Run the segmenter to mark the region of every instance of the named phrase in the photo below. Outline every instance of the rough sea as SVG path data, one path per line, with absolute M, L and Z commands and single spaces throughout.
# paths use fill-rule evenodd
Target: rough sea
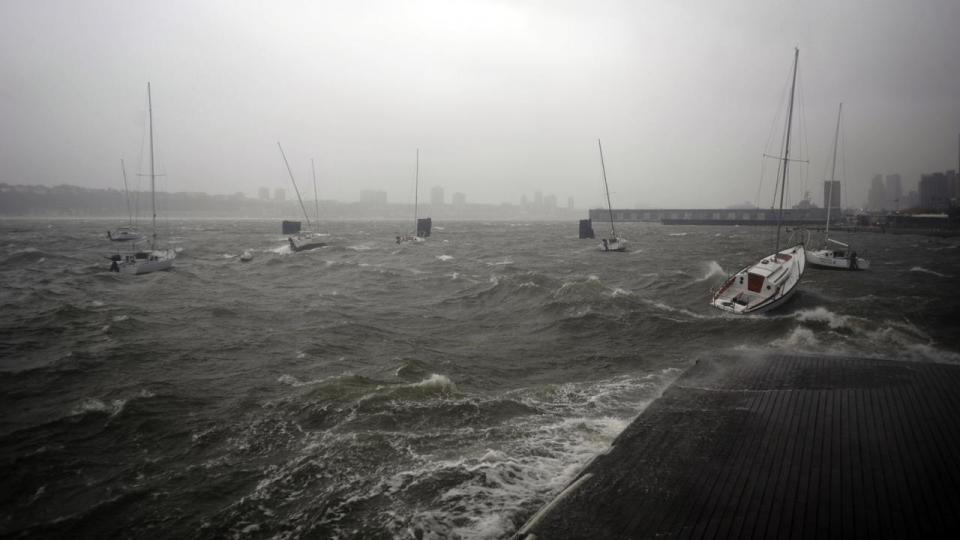
M 960 363 L 960 239 L 857 233 L 837 234 L 871 262 L 870 270 L 856 273 L 808 268 L 796 297 L 779 312 L 749 317 L 728 316 L 708 306 L 710 291 L 737 269 L 774 250 L 771 228 L 623 224 L 619 228 L 629 242 L 627 253 L 600 253 L 597 240 L 579 240 L 575 223 L 437 222 L 432 237 L 424 243 L 398 245 L 392 240 L 410 224 L 387 222 L 322 223 L 331 245 L 313 252 L 291 253 L 276 221 L 172 221 L 160 231 L 180 252 L 172 271 L 139 276 L 109 274 L 107 231 L 120 221 L 4 220 L 0 230 L 0 538 L 508 538 L 696 359 L 720 353 L 748 355 L 778 350 L 833 355 L 858 355 L 918 362 Z M 245 249 L 255 256 L 248 264 L 237 259 Z

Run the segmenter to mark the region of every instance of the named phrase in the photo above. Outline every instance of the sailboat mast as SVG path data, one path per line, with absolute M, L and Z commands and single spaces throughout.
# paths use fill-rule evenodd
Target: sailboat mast
M 128 210 L 129 224 L 132 228 L 133 224 L 133 217 L 128 186 L 127 177 L 126 173 L 125 168 L 124 160 L 121 158 L 120 160 L 123 178 L 126 201 Z
M 835 139 L 832 158 L 832 166 L 827 199 L 827 217 L 825 229 L 825 235 L 828 237 L 831 218 L 832 202 L 832 197 L 834 188 L 837 154 L 839 141 L 840 127 L 842 111 L 842 101 L 839 106 L 835 135 Z
M 600 139 L 598 139 L 598 146 L 600 155 L 605 192 L 608 205 L 608 209 L 611 231 L 612 239 L 617 239 L 614 227 L 614 220 L 612 211 L 612 207 L 607 180 L 605 172 L 605 167 L 602 149 L 602 145 Z
M 415 185 L 415 193 L 414 216 L 414 236 L 418 236 L 418 225 L 417 221 L 418 211 L 418 196 L 419 174 L 419 148 L 417 148 L 416 153 L 416 162 Z
M 314 160 L 315 159 L 311 158 L 311 166 L 315 199 L 315 216 L 317 231 L 315 231 L 319 233 L 319 208 L 318 193 L 316 176 Z
M 784 198 L 788 174 L 788 169 L 791 131 L 792 125 L 792 115 L 793 111 L 799 51 L 799 48 L 795 48 L 795 60 L 793 70 L 787 120 L 787 127 L 785 136 L 781 186 L 780 201 L 777 225 L 776 241 L 775 258 L 779 257 L 779 249 L 780 231 L 782 223 Z
M 307 222 L 308 228 L 312 228 L 312 225 L 310 221 L 299 191 L 293 176 L 292 171 L 290 167 L 282 147 L 278 140 L 278 147 L 280 151 L 292 183 L 298 198 L 299 203 L 303 212 L 305 218 Z
M 152 105 L 151 86 L 149 81 L 147 86 L 148 94 L 148 108 L 149 130 L 150 162 L 151 205 L 152 215 L 152 241 L 151 248 L 155 248 L 157 234 L 156 233 L 156 208 L 155 185 L 155 166 L 152 113 Z

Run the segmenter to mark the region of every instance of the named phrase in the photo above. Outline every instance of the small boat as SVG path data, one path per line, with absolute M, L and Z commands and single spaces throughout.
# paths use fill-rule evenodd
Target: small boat
M 152 215 L 152 235 L 149 249 L 135 249 L 130 253 L 122 254 L 118 253 L 110 257 L 111 261 L 110 271 L 139 275 L 172 268 L 176 253 L 173 249 L 158 248 L 156 220 L 157 215 L 156 204 L 156 178 L 154 154 L 154 148 L 151 87 L 149 81 L 147 85 L 149 134 L 151 203 Z
M 414 202 L 414 225 L 413 232 L 399 235 L 395 237 L 397 244 L 409 242 L 424 242 L 425 238 L 430 236 L 432 226 L 432 222 L 431 218 L 418 219 L 418 212 L 419 171 L 419 147 L 416 152 L 416 162 Z
M 779 181 L 780 197 L 780 208 L 777 219 L 776 246 L 773 253 L 763 258 L 758 262 L 744 267 L 728 278 L 712 296 L 710 304 L 714 307 L 733 314 L 755 314 L 774 309 L 786 303 L 796 292 L 805 270 L 806 262 L 805 250 L 802 242 L 785 249 L 780 249 L 780 234 L 789 161 L 790 142 L 799 50 L 795 49 L 793 76 L 787 115 L 787 123 L 784 138 L 781 174 Z
M 849 245 L 829 237 L 829 233 L 831 221 L 831 211 L 834 205 L 832 200 L 836 183 L 836 165 L 841 123 L 842 107 L 842 102 L 839 107 L 833 152 L 831 177 L 829 186 L 827 190 L 827 212 L 824 236 L 824 242 L 821 248 L 817 250 L 807 250 L 805 256 L 812 267 L 827 269 L 858 270 L 865 270 L 869 268 L 869 261 L 857 255 L 856 251 L 852 250 Z
M 600 249 L 605 252 L 624 252 L 626 249 L 626 241 L 616 233 L 615 228 L 609 189 L 605 172 L 605 166 L 603 156 L 601 141 L 598 138 L 598 146 L 600 154 L 603 180 L 608 207 L 610 228 L 611 229 L 609 237 L 602 239 Z
M 253 255 L 249 250 L 245 250 L 239 257 L 239 261 L 242 262 L 248 262 L 252 261 L 253 257 Z
M 802 243 L 771 254 L 752 265 L 743 268 L 727 279 L 714 295 L 711 304 L 718 309 L 737 314 L 759 313 L 774 309 L 787 302 L 795 292 L 805 269 L 805 256 Z
M 122 226 L 117 228 L 113 231 L 107 231 L 107 235 L 108 239 L 115 242 L 132 241 L 139 241 L 144 239 L 144 235 L 134 228 L 130 227 Z
M 121 226 L 112 231 L 107 230 L 107 236 L 109 240 L 117 242 L 130 241 L 141 241 L 145 236 L 135 228 L 132 207 L 129 192 L 125 167 L 123 159 L 120 159 L 124 185 L 124 189 L 128 211 L 129 221 L 127 226 Z
M 868 260 L 858 256 L 856 251 L 851 250 L 848 244 L 827 237 L 824 247 L 818 250 L 807 250 L 805 255 L 811 266 L 824 269 L 857 270 L 865 270 L 869 269 L 870 264 Z M 838 246 L 832 249 L 830 245 Z
M 323 247 L 327 245 L 320 233 L 319 230 L 314 230 L 314 224 L 311 223 L 287 159 L 280 143 L 278 142 L 278 146 L 289 175 L 308 226 L 311 232 L 302 232 L 288 237 L 290 248 L 293 252 L 307 251 Z M 316 198 L 316 180 L 315 169 L 311 159 L 313 174 L 315 193 L 315 200 Z M 316 200 L 317 219 L 315 226 L 319 229 L 319 204 Z

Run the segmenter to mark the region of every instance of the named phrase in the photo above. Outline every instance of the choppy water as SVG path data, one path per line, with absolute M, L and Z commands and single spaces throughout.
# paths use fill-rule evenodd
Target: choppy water
M 730 272 L 770 250 L 770 232 L 764 229 L 626 224 L 631 252 L 602 255 L 593 242 L 576 239 L 576 224 L 443 223 L 427 243 L 398 246 L 392 240 L 399 223 L 326 224 L 332 246 L 317 251 L 290 254 L 275 222 L 188 221 L 168 226 L 181 253 L 174 271 L 137 277 L 107 273 L 106 222 L 3 221 L 0 232 L 0 535 L 29 537 L 270 538 L 502 538 L 512 533 L 696 358 L 720 352 L 782 350 L 865 355 L 928 362 L 960 362 L 960 241 L 910 236 L 850 235 L 872 270 L 858 273 L 807 270 L 801 293 L 782 312 L 738 319 L 708 307 L 708 293 Z M 256 255 L 250 264 L 236 260 L 245 249 Z

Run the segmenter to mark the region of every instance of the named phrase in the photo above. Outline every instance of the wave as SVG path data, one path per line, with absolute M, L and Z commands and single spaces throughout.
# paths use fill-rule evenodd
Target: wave
M 715 277 L 725 277 L 729 274 L 722 268 L 718 262 L 714 261 L 708 261 L 704 270 L 705 272 L 702 277 L 696 279 L 696 282 L 703 282 Z
M 0 267 L 11 266 L 21 266 L 46 262 L 47 258 L 52 256 L 35 248 L 27 248 L 13 253 L 0 260 Z
M 924 273 L 932 275 L 943 278 L 952 278 L 952 275 L 945 274 L 918 266 L 915 266 L 910 269 L 911 272 L 917 272 Z
M 124 399 L 117 398 L 107 401 L 96 398 L 85 397 L 69 411 L 68 416 L 80 416 L 88 414 L 106 414 L 110 417 L 114 417 L 122 413 L 129 401 L 133 399 L 145 399 L 155 397 L 154 393 L 146 389 L 142 389 L 131 397 Z
M 832 329 L 848 328 L 851 317 L 834 313 L 823 307 L 817 307 L 811 310 L 804 310 L 796 312 L 792 314 L 798 321 L 805 322 L 819 322 L 826 323 Z
M 817 349 L 821 343 L 815 334 L 813 330 L 803 327 L 795 327 L 787 336 L 776 339 L 770 344 L 773 348 L 787 349 L 792 351 Z
M 436 257 L 438 260 L 443 261 L 448 261 L 454 259 L 454 257 L 449 255 L 440 255 Z

